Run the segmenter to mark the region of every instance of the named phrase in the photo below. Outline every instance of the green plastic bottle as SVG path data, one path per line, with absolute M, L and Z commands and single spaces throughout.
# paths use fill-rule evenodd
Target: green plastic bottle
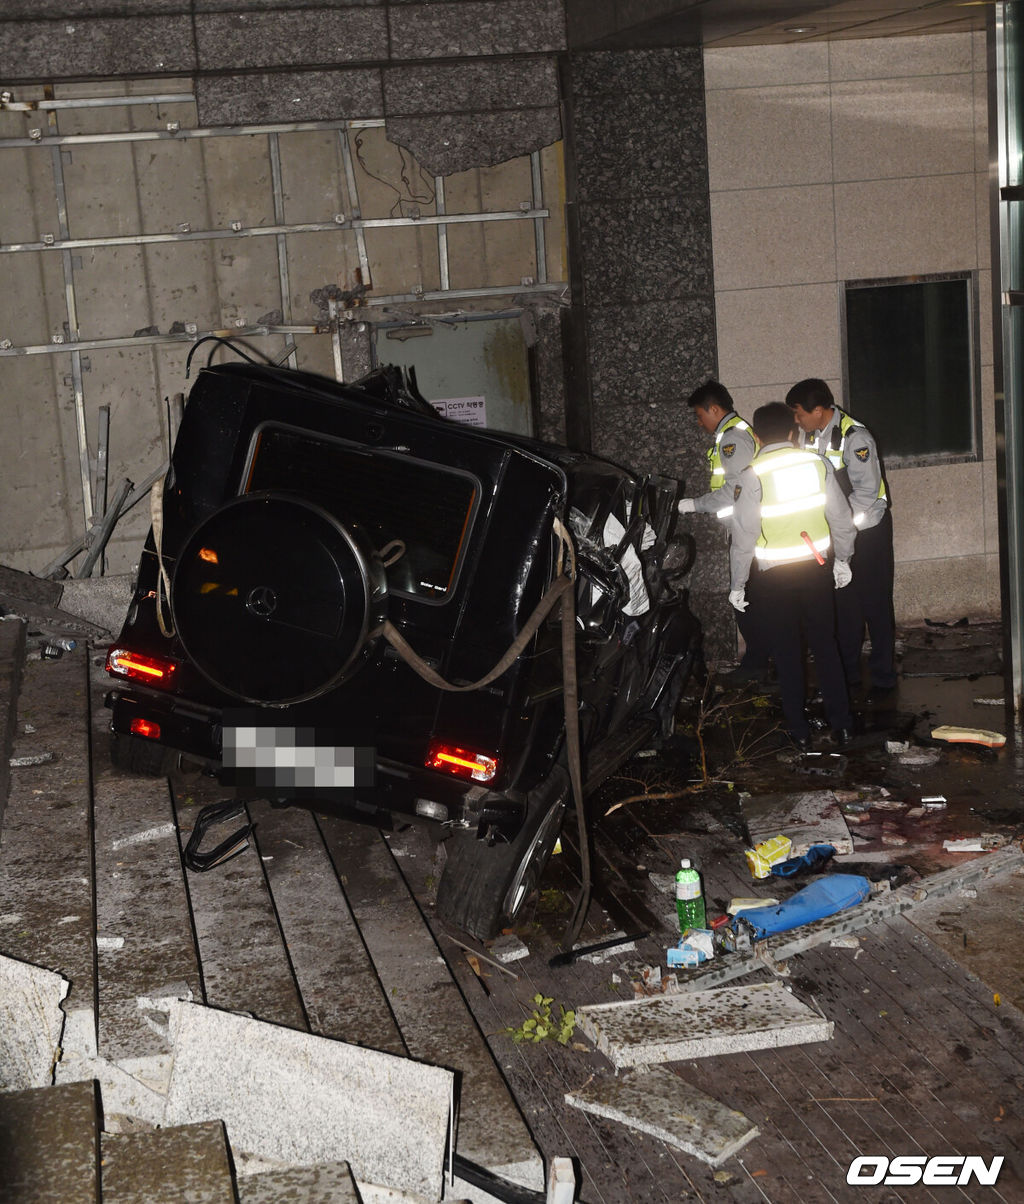
M 689 859 L 681 859 L 681 869 L 676 873 L 675 884 L 676 907 L 681 934 L 691 928 L 706 928 L 706 914 L 700 875 L 697 869 L 693 868 Z

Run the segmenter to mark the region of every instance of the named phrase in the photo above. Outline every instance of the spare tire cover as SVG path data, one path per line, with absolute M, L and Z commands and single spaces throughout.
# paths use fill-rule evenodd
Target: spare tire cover
M 303 499 L 280 493 L 254 493 L 234 499 L 203 522 L 191 533 L 176 563 L 171 591 L 172 613 L 177 633 L 190 659 L 207 678 L 225 692 L 249 702 L 276 706 L 312 698 L 341 683 L 362 661 L 368 635 L 384 618 L 388 588 L 383 566 L 365 533 L 353 524 L 343 524 L 324 509 Z

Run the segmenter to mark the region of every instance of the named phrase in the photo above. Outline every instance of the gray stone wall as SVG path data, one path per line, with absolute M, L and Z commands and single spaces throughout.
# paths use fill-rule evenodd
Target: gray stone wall
M 706 439 L 685 402 L 692 389 L 716 371 L 716 342 L 702 58 L 699 47 L 571 53 L 563 86 L 569 123 L 570 236 L 577 328 L 590 368 L 590 398 L 569 398 L 571 428 L 574 406 L 588 406 L 588 415 L 576 420 L 580 430 L 589 422 L 592 450 L 631 467 L 680 479 L 686 493 L 703 493 L 707 489 Z M 687 516 L 678 523 L 698 540 L 699 556 L 689 580 L 694 607 L 705 622 L 710 657 L 729 655 L 735 648 L 734 627 L 725 600 L 728 584 L 725 536 L 718 522 L 706 516 Z
M 427 172 L 438 175 L 494 164 L 554 143 L 561 136 L 555 56 L 566 47 L 562 0 L 347 0 L 282 7 L 265 0 L 81 0 L 6 0 L 0 22 L 0 77 L 7 86 L 30 82 L 186 75 L 195 79 L 199 123 L 214 125 L 385 117 L 390 139 L 408 148 Z

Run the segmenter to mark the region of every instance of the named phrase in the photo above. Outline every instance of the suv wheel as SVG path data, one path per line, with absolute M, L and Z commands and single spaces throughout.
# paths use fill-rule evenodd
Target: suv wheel
M 568 780 L 563 770 L 556 768 L 545 782 L 530 796 L 526 821 L 512 841 L 488 846 L 486 841 L 467 834 L 451 838 L 447 845 L 447 860 L 439 886 L 436 907 L 440 919 L 482 940 L 491 939 L 516 920 L 527 900 L 537 887 L 562 827 L 568 792 Z

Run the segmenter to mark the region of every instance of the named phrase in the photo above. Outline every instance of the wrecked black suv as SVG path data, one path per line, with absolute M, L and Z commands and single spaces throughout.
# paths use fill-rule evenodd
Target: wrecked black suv
M 206 763 L 238 792 L 389 827 L 413 819 L 436 825 L 448 851 L 436 905 L 443 919 L 483 939 L 514 920 L 551 854 L 570 798 L 564 684 L 570 680 L 569 717 L 578 716 L 583 781 L 590 790 L 644 741 L 670 734 L 679 693 L 700 657 L 700 628 L 677 584 L 689 563 L 666 570 L 666 538 L 675 507 L 675 481 L 639 478 L 594 456 L 442 419 L 416 390 L 414 375 L 386 367 L 351 385 L 252 361 L 206 366 L 191 389 L 123 628 L 108 657 L 114 759 L 123 769 L 162 774 L 180 753 Z M 564 659 L 560 593 L 575 609 Z M 575 642 L 575 680 L 563 676 Z

